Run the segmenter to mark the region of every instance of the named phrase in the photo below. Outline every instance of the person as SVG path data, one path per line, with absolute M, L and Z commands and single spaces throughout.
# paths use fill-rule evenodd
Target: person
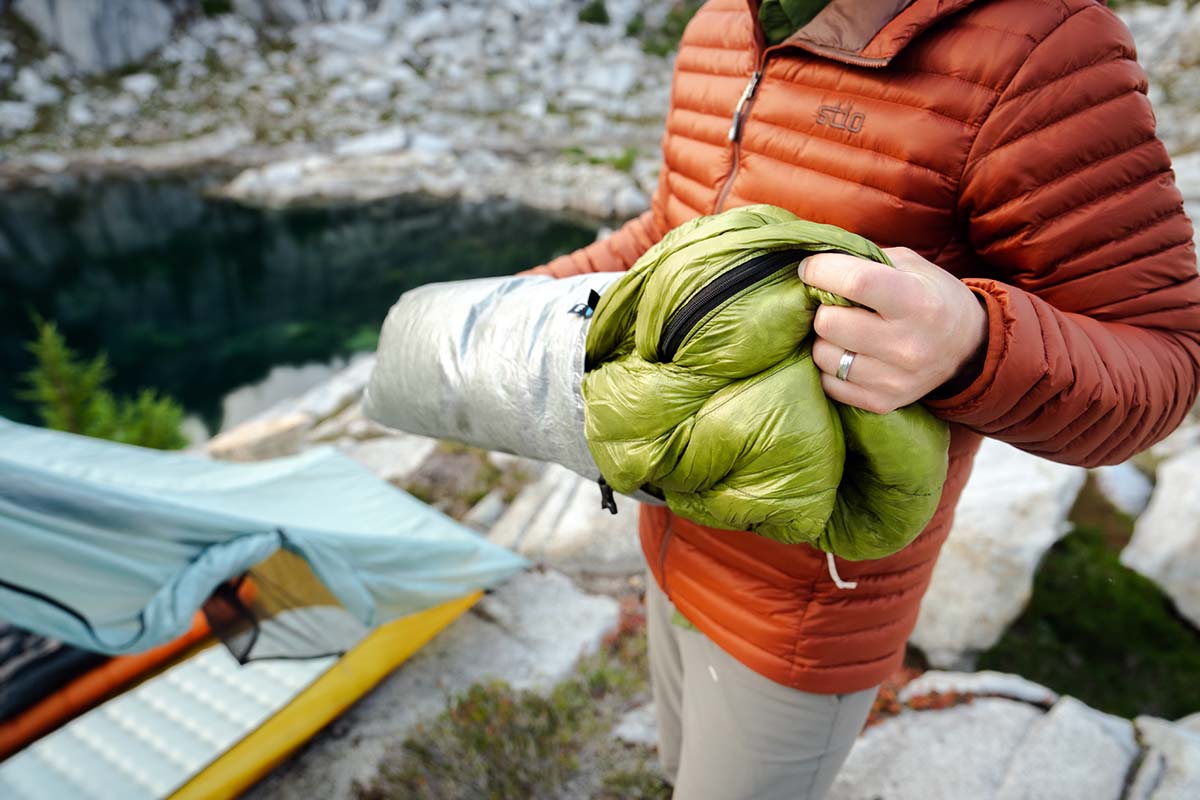
M 898 667 L 981 437 L 989 436 L 1050 460 L 1087 467 L 1121 462 L 1169 434 L 1196 400 L 1200 337 L 1200 291 L 1193 234 L 1156 128 L 1131 35 L 1117 17 L 1096 0 L 764 0 L 709 0 L 688 23 L 676 56 L 657 187 L 649 209 L 604 239 L 531 270 L 557 277 L 594 270 L 625 270 L 669 230 L 691 218 L 750 203 L 772 203 L 810 220 L 838 225 L 886 247 L 895 270 L 836 253 L 810 256 L 801 266 L 803 280 L 861 303 L 862 308 L 820 308 L 812 354 L 828 396 L 880 414 L 918 401 L 951 426 L 948 476 L 937 512 L 914 543 L 886 559 L 836 564 L 844 582 L 835 582 L 820 551 L 806 545 L 783 545 L 749 533 L 706 529 L 657 507 L 642 508 L 639 531 L 650 574 L 647 603 L 652 685 L 660 725 L 660 758 L 679 798 L 820 798 L 826 793 L 863 724 L 879 684 Z

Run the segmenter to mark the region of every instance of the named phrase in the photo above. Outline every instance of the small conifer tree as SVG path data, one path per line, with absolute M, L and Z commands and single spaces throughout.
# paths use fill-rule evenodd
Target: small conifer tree
M 106 386 L 112 375 L 106 356 L 102 353 L 87 361 L 70 349 L 54 323 L 36 318 L 38 337 L 27 346 L 36 361 L 36 366 L 21 377 L 28 388 L 20 396 L 34 403 L 44 425 L 49 428 L 156 449 L 181 449 L 188 441 L 181 431 L 184 410 L 177 402 L 150 389 L 144 389 L 134 398 L 115 398 Z

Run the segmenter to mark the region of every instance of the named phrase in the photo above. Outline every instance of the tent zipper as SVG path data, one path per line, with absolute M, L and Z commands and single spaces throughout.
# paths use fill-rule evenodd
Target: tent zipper
M 672 316 L 663 329 L 658 350 L 659 361 L 665 363 L 673 360 L 678 349 L 691 331 L 714 309 L 736 294 L 774 275 L 786 266 L 796 263 L 810 252 L 800 248 L 769 252 L 750 259 L 722 273 L 698 291 Z

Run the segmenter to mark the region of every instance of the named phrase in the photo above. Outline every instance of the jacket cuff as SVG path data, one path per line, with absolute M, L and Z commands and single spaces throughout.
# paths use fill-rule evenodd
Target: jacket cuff
M 988 317 L 987 344 L 980 361 L 967 366 L 975 371 L 973 377 L 965 387 L 959 388 L 953 385 L 961 382 L 954 378 L 922 399 L 922 403 L 936 416 L 945 420 L 969 425 L 973 422 L 983 422 L 980 412 L 985 405 L 1010 348 L 1009 338 L 1015 322 L 1007 293 L 1001 285 L 994 281 L 966 278 L 965 283 L 985 305 Z M 946 394 L 946 389 L 954 393 Z

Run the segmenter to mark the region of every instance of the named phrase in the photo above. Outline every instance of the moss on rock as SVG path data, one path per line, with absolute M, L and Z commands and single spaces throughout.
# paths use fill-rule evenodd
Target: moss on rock
M 1122 566 L 1106 539 L 1106 533 L 1093 526 L 1080 525 L 1048 552 L 1035 578 L 1033 596 L 1026 610 L 996 646 L 980 657 L 978 668 L 1016 673 L 1065 694 L 1070 694 L 1100 710 L 1128 717 L 1146 713 L 1172 720 L 1200 709 L 1200 634 L 1178 615 L 1168 598 L 1152 581 Z

